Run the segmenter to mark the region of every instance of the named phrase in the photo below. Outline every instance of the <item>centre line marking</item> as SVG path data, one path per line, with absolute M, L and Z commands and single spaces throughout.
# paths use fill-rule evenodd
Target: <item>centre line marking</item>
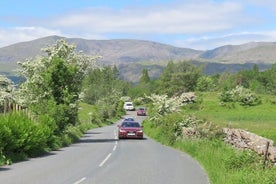
M 113 151 L 115 151 L 117 147 L 116 143 L 113 148 Z
M 74 183 L 75 184 L 79 184 L 85 180 L 86 180 L 86 177 L 84 177 Z
M 104 160 L 103 160 L 99 166 L 100 167 L 102 167 L 105 163 L 110 157 L 112 154 L 110 152 Z

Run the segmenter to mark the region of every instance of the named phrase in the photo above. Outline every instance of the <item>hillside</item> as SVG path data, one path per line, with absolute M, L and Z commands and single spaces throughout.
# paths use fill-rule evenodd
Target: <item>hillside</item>
M 156 42 L 140 40 L 121 39 L 107 40 L 89 40 L 78 38 L 67 38 L 56 36 L 50 36 L 31 41 L 14 44 L 6 47 L 0 48 L 0 74 L 4 74 L 13 78 L 14 72 L 12 71 L 18 67 L 17 61 L 23 61 L 27 58 L 32 58 L 43 53 L 41 49 L 54 44 L 59 39 L 66 39 L 68 43 L 76 45 L 76 49 L 83 51 L 86 55 L 101 56 L 103 57 L 98 62 L 109 65 L 117 65 L 123 79 L 135 82 L 139 77 L 140 73 L 145 66 L 150 70 L 149 74 L 155 79 L 161 73 L 163 68 L 169 60 L 178 61 L 191 60 L 196 61 L 197 64 L 204 63 L 206 66 L 206 74 L 219 73 L 225 71 L 235 72 L 241 69 L 247 69 L 251 67 L 253 62 L 257 64 L 263 69 L 267 68 L 276 61 L 276 42 L 255 42 L 239 45 L 227 45 L 216 48 L 212 50 L 203 51 L 186 48 L 181 48 Z
M 228 45 L 216 48 L 216 49 L 206 51 L 201 54 L 198 59 L 201 59 L 205 61 L 209 61 L 221 63 L 240 63 L 238 64 L 245 63 L 268 63 L 270 64 L 275 63 L 276 59 L 276 42 L 251 42 L 246 44 L 238 45 Z
M 77 38 L 67 38 L 68 43 L 76 45 L 77 50 L 82 50 L 85 54 L 92 55 L 97 55 L 102 56 L 101 61 L 106 64 L 118 64 L 131 62 L 152 61 L 162 61 L 186 59 L 195 58 L 199 56 L 202 52 L 197 50 L 182 48 L 175 47 L 168 45 L 149 41 L 120 39 L 116 40 L 88 40 Z M 0 64 L 6 64 L 14 66 L 16 62 L 20 60 L 20 61 L 33 57 L 37 55 L 42 54 L 41 49 L 52 45 L 59 39 L 65 38 L 56 36 L 50 36 L 39 39 L 27 42 L 23 42 L 6 47 L 0 48 Z

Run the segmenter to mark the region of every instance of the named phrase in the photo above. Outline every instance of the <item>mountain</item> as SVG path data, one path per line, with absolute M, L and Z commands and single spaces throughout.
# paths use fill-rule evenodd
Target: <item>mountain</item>
M 116 64 L 132 62 L 138 62 L 145 61 L 154 62 L 158 61 L 179 60 L 195 58 L 199 56 L 203 52 L 191 49 L 181 48 L 155 42 L 139 40 L 122 39 L 108 40 L 88 40 L 77 38 L 67 38 L 56 36 L 50 36 L 27 42 L 23 42 L 6 47 L 0 48 L 0 63 L 8 63 L 12 65 L 18 61 L 23 61 L 27 58 L 34 57 L 42 54 L 41 49 L 52 45 L 59 39 L 64 39 L 70 44 L 76 45 L 76 50 L 82 50 L 85 54 L 92 55 L 102 56 L 101 61 L 106 64 Z
M 97 56 L 101 56 L 100 62 L 107 65 L 117 65 L 119 69 L 122 78 L 127 80 L 134 81 L 138 79 L 144 67 L 150 69 L 149 75 L 154 78 L 158 77 L 169 60 L 178 61 L 191 60 L 196 62 L 198 64 L 202 63 L 206 65 L 206 73 L 217 73 L 225 71 L 229 71 L 233 72 L 243 69 L 247 69 L 255 63 L 262 67 L 263 69 L 268 68 L 271 64 L 275 63 L 276 53 L 276 42 L 252 42 L 240 45 L 226 45 L 210 50 L 205 51 L 176 47 L 169 45 L 150 41 L 125 39 L 101 40 L 90 40 L 78 38 L 68 38 L 57 36 L 50 36 L 26 42 L 17 43 L 6 47 L 0 48 L 0 74 L 4 74 L 13 77 L 13 70 L 18 68 L 17 61 L 23 61 L 28 58 L 34 58 L 35 56 L 45 54 L 40 49 L 53 45 L 58 39 L 64 39 L 70 44 L 74 44 L 77 50 L 82 51 L 88 55 Z
M 231 64 L 235 63 L 239 64 L 244 63 L 268 63 L 270 64 L 275 63 L 276 59 L 276 42 L 251 42 L 246 44 L 238 45 L 228 45 L 219 47 L 212 50 L 209 50 L 204 52 L 200 55 L 198 59 L 200 59 L 204 61 L 209 61 L 221 63 L 231 63 Z

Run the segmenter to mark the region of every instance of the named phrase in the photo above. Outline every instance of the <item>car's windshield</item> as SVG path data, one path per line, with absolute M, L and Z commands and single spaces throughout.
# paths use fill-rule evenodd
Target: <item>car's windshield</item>
M 140 124 L 137 122 L 123 122 L 121 126 L 124 127 L 140 127 Z
M 134 121 L 134 118 L 125 118 L 124 121 Z

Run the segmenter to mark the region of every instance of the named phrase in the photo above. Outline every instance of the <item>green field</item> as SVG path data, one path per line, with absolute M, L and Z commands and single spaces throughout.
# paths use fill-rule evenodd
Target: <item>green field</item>
M 144 130 L 146 134 L 163 144 L 171 146 L 187 153 L 197 160 L 204 168 L 212 184 L 254 184 L 275 184 L 276 178 L 276 167 L 272 167 L 273 163 L 263 166 L 264 161 L 263 157 L 256 154 L 256 153 L 246 150 L 242 151 L 242 150 L 235 149 L 230 145 L 225 144 L 220 138 L 216 139 L 208 139 L 204 138 L 200 139 L 189 139 L 185 138 L 181 139 L 177 139 L 172 144 L 170 141 L 170 136 L 164 134 L 169 131 L 167 125 L 161 120 L 162 124 L 157 126 L 147 119 L 144 124 Z M 276 142 L 276 111 L 275 96 L 262 96 L 262 104 L 255 106 L 242 106 L 237 103 L 225 106 L 221 106 L 217 93 L 204 93 L 196 95 L 203 101 L 197 104 L 191 104 L 183 107 L 183 114 L 193 114 L 198 118 L 211 122 L 223 127 L 241 128 L 268 138 Z
M 271 96 L 265 95 L 261 96 L 262 102 L 260 105 L 254 106 L 242 106 L 237 103 L 225 106 L 220 105 L 220 102 L 218 96 L 220 95 L 217 93 L 202 93 L 198 94 L 199 98 L 203 99 L 197 110 L 185 108 L 186 113 L 193 114 L 200 118 L 205 119 L 219 125 L 219 126 L 223 127 L 240 128 L 257 134 L 271 139 L 276 143 L 276 96 Z

